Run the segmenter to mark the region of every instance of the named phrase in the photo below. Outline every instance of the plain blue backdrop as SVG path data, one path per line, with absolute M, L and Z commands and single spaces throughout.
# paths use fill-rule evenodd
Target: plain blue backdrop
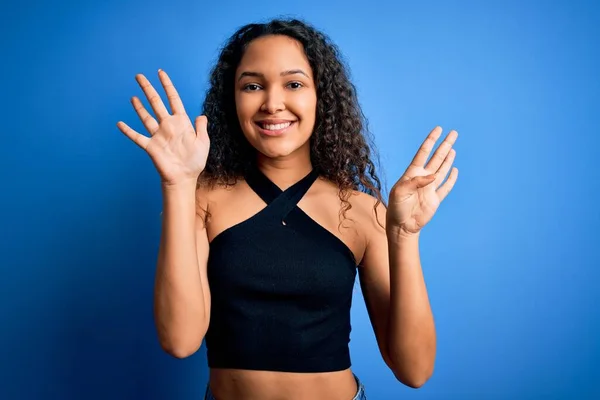
M 192 118 L 198 114 L 207 86 L 208 74 L 225 39 L 243 24 L 282 15 L 302 17 L 327 33 L 343 51 L 379 149 L 386 190 L 398 179 L 425 136 L 436 125 L 459 131 L 456 165 L 460 171 L 459 181 L 421 237 L 422 262 L 438 331 L 438 354 L 434 376 L 422 389 L 414 390 L 397 383 L 379 355 L 358 285 L 352 312 L 353 328 L 351 346 L 354 370 L 365 383 L 370 399 L 600 399 L 599 234 L 599 168 L 600 8 L 591 1 L 500 1 L 300 2 L 237 1 L 3 2 L 0 20 L 0 95 L 1 252 L 0 303 L 0 399 L 201 399 L 208 378 L 204 349 L 182 361 L 160 351 L 153 324 L 152 293 L 160 226 L 161 196 L 158 175 L 147 155 L 116 129 L 118 119 L 144 131 L 128 100 L 142 94 L 133 77 L 142 72 L 158 85 L 157 68 L 169 72 Z

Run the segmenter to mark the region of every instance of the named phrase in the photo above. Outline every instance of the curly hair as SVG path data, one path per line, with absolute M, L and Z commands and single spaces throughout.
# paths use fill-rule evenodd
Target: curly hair
M 305 22 L 295 19 L 276 19 L 264 24 L 251 23 L 242 27 L 226 42 L 210 75 L 210 85 L 201 111 L 208 119 L 208 133 L 211 145 L 202 180 L 210 185 L 234 185 L 252 166 L 256 159 L 256 151 L 249 143 L 243 134 L 237 117 L 234 91 L 236 70 L 249 44 L 255 39 L 269 35 L 285 35 L 301 43 L 313 72 L 317 96 L 317 103 L 315 127 L 310 139 L 310 150 L 311 162 L 321 176 L 336 184 L 339 189 L 339 196 L 343 206 L 340 213 L 344 218 L 351 205 L 348 200 L 354 189 L 376 197 L 375 212 L 380 203 L 385 204 L 381 194 L 381 183 L 371 158 L 375 151 L 372 138 L 367 128 L 367 121 L 358 102 L 355 88 L 351 81 L 337 46 L 332 43 L 326 35 Z

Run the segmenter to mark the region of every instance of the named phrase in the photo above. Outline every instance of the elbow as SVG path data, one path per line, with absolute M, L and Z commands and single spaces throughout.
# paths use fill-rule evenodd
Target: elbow
M 168 344 L 161 341 L 160 345 L 163 351 L 175 358 L 182 359 L 187 358 L 195 354 L 199 349 L 201 345 L 196 343 L 187 345 L 181 344 L 176 344 L 170 343 Z
M 407 386 L 411 388 L 416 389 L 420 388 L 425 385 L 425 383 L 432 377 L 432 372 L 417 372 L 409 374 L 401 373 L 394 371 L 394 375 L 398 381 Z
M 173 357 L 179 359 L 184 359 L 193 355 L 197 350 L 186 351 L 184 350 L 173 350 L 173 351 L 166 352 Z
M 159 333 L 159 344 L 163 351 L 175 358 L 182 359 L 192 356 L 200 349 L 205 336 L 206 330 L 203 330 L 199 332 L 187 332 L 184 334 L 180 333 L 176 335 L 172 332 L 165 332 Z
M 433 340 L 416 344 L 398 343 L 391 344 L 387 353 L 389 362 L 389 366 L 397 380 L 408 387 L 416 389 L 420 388 L 426 384 L 433 375 L 436 356 L 436 343 L 434 338 Z
M 182 359 L 187 358 L 193 355 L 199 350 L 201 346 L 207 331 L 207 325 L 203 324 L 193 327 L 185 325 L 185 329 L 177 329 L 173 324 L 169 325 L 165 324 L 157 324 L 157 333 L 159 345 L 163 351 L 175 358 Z
M 430 357 L 426 357 L 409 363 L 404 360 L 393 360 L 389 365 L 396 379 L 403 384 L 411 388 L 418 389 L 425 385 L 433 375 L 434 367 L 434 358 Z

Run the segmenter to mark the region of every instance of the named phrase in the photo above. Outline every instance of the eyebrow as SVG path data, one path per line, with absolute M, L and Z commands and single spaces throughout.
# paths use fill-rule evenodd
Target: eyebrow
M 257 72 L 249 71 L 245 71 L 240 74 L 238 81 L 242 79 L 244 77 L 255 77 L 264 78 L 264 74 Z M 301 74 L 307 77 L 308 78 L 310 78 L 303 70 L 299 69 L 294 69 L 290 70 L 287 70 L 280 73 L 280 76 L 285 76 L 297 74 Z

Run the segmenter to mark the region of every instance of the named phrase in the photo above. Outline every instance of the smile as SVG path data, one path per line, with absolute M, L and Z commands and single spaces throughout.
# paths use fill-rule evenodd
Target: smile
M 260 122 L 256 122 L 256 124 L 262 134 L 270 136 L 277 136 L 282 134 L 286 132 L 295 122 L 289 121 L 285 123 L 271 124 L 265 124 Z

